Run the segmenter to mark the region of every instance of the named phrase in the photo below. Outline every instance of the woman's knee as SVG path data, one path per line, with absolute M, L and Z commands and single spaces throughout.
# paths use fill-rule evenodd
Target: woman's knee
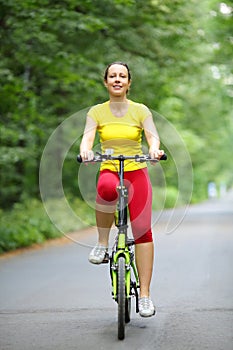
M 100 203 L 103 201 L 106 202 L 114 202 L 118 199 L 118 194 L 116 188 L 118 180 L 114 174 L 108 172 L 106 173 L 103 172 L 100 176 L 98 181 L 97 188 L 97 202 Z
M 101 199 L 108 202 L 112 202 L 117 200 L 118 195 L 116 189 L 117 188 L 110 183 L 106 183 L 101 185 L 97 187 L 98 198 L 99 196 L 101 201 Z
M 136 237 L 134 237 L 135 240 L 135 244 L 148 243 L 153 242 L 153 239 L 152 232 L 153 231 L 149 230 L 144 234 L 140 235 L 136 235 Z

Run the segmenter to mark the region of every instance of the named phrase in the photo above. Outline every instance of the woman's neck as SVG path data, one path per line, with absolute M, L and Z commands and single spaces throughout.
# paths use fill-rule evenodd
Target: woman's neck
M 110 99 L 110 108 L 113 115 L 117 117 L 122 117 L 127 113 L 129 105 L 129 101 L 128 99 L 120 100 L 114 100 L 114 101 Z
M 128 101 L 127 97 L 125 96 L 118 96 L 120 97 L 116 96 L 110 96 L 109 101 L 111 102 L 109 103 L 114 103 L 118 102 L 123 103 L 127 103 Z

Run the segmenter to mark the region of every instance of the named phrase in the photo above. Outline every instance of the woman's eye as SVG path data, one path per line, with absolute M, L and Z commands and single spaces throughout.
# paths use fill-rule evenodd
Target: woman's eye
M 126 75 L 122 74 L 121 73 L 120 78 L 126 79 L 128 77 Z M 112 78 L 116 78 L 116 75 L 114 74 L 110 75 L 109 74 L 109 78 L 114 79 Z

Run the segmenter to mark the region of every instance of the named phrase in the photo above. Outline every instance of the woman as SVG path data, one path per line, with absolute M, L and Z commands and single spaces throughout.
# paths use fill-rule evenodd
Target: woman
M 146 106 L 129 100 L 127 96 L 131 83 L 131 74 L 127 64 L 120 62 L 114 62 L 107 66 L 104 77 L 104 82 L 109 94 L 109 101 L 92 107 L 88 113 L 84 133 L 80 147 L 80 153 L 84 161 L 93 159 L 94 155 L 92 149 L 96 133 L 99 132 L 102 152 L 109 148 L 113 149 L 115 155 L 123 154 L 127 155 L 142 154 L 141 143 L 143 130 L 147 141 L 151 158 L 159 158 L 165 153 L 159 149 L 160 143 L 151 113 Z M 155 314 L 155 308 L 150 298 L 150 286 L 152 274 L 154 254 L 154 249 L 151 226 L 152 190 L 146 163 L 138 163 L 126 160 L 125 167 L 125 182 L 129 192 L 129 209 L 131 225 L 135 241 L 135 254 L 137 267 L 139 275 L 140 287 L 139 312 L 142 317 L 148 317 Z M 102 263 L 108 250 L 109 233 L 114 220 L 115 206 L 117 195 L 116 187 L 118 183 L 117 164 L 113 164 L 107 161 L 101 164 L 100 173 L 97 185 L 96 212 L 96 221 L 98 229 L 98 242 L 89 255 L 89 262 L 96 264 Z

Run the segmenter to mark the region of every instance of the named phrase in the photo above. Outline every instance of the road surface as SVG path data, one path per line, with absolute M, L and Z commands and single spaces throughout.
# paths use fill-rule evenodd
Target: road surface
M 126 337 L 124 341 L 117 341 L 117 310 L 115 302 L 111 298 L 111 292 L 108 265 L 95 266 L 88 263 L 87 259 L 90 247 L 96 241 L 93 229 L 71 236 L 83 244 L 78 244 L 68 240 L 43 246 L 39 249 L 30 249 L 20 254 L 0 258 L 0 350 L 7 350 L 83 350 L 120 349 L 135 350 L 174 350 L 233 350 L 233 196 L 230 192 L 224 199 L 210 201 L 190 207 L 183 219 L 182 210 L 173 211 L 171 219 L 171 211 L 165 212 L 161 215 L 155 214 L 156 225 L 153 232 L 156 242 L 156 255 L 154 273 L 152 284 L 152 297 L 157 307 L 157 315 L 149 319 L 140 318 L 133 309 L 132 320 L 126 327 Z

